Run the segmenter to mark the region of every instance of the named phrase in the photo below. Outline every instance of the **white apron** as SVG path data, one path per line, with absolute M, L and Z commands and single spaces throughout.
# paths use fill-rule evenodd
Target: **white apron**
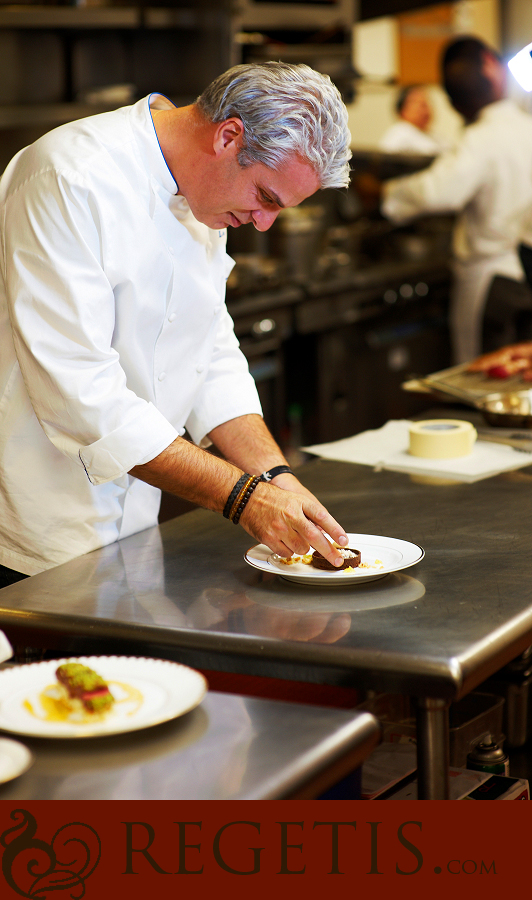
M 511 253 L 506 255 L 487 258 L 475 261 L 465 262 L 455 259 L 452 264 L 453 280 L 449 318 L 453 359 L 455 365 L 470 361 L 482 353 L 482 330 L 484 310 L 491 282 L 495 275 L 501 275 L 520 281 L 524 281 L 524 272 L 517 256 Z

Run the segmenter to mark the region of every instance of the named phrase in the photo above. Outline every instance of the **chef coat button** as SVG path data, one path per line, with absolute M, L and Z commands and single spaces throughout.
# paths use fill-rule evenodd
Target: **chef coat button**
M 199 375 L 200 374 L 204 371 L 204 366 L 200 364 L 196 367 L 196 370 Z
M 166 378 L 166 374 L 165 372 L 161 372 L 158 377 L 158 380 L 162 382 Z
M 170 323 L 174 321 L 176 318 L 176 313 L 173 313 L 168 316 L 168 320 Z

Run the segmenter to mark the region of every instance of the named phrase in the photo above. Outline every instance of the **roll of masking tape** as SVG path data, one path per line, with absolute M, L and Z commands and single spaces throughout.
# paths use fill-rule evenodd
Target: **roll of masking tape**
M 450 419 L 434 419 L 410 424 L 409 429 L 410 442 L 409 447 L 410 454 L 419 457 L 430 459 L 448 459 L 457 458 L 469 455 L 472 451 L 477 436 L 477 432 L 470 422 Z

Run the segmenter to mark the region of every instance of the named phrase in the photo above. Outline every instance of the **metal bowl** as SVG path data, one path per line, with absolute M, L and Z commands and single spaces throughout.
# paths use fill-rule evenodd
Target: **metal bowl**
M 478 400 L 475 405 L 482 413 L 488 423 L 495 426 L 525 428 L 532 428 L 532 388 L 527 390 L 495 393 Z

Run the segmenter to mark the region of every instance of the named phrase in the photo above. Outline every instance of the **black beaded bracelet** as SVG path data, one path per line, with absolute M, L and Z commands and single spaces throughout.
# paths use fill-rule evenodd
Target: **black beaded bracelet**
M 258 484 L 262 481 L 260 476 L 255 476 L 247 487 L 239 503 L 236 511 L 232 518 L 233 524 L 238 524 L 242 513 L 247 503 Z
M 260 479 L 264 482 L 269 482 L 276 476 L 281 474 L 288 473 L 294 475 L 292 469 L 287 465 L 280 465 L 266 471 L 261 474 Z
M 238 480 L 234 486 L 228 498 L 225 506 L 223 512 L 223 516 L 229 519 L 232 507 L 234 502 L 238 496 L 241 489 L 247 481 L 251 476 L 248 474 L 243 474 Z

